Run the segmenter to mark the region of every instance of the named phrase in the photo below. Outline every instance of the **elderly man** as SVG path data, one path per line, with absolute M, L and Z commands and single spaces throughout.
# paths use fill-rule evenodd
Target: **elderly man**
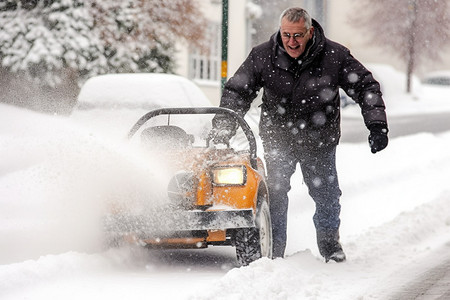
M 340 136 L 340 105 L 339 88 L 341 88 L 359 104 L 365 124 L 369 130 L 369 143 L 372 153 L 380 151 L 388 145 L 388 129 L 385 108 L 379 84 L 362 64 L 352 56 L 347 48 L 326 38 L 322 28 L 303 8 L 287 8 L 280 16 L 280 29 L 266 42 L 253 48 L 249 55 L 234 75 L 227 82 L 219 105 L 234 110 L 243 116 L 249 109 L 252 102 L 262 87 L 263 91 L 260 121 L 260 136 L 263 142 L 269 187 L 270 210 L 272 219 L 274 244 L 273 253 L 274 257 L 284 257 L 287 235 L 288 193 L 291 187 L 290 180 L 299 162 L 304 180 L 317 207 L 313 218 L 319 251 L 326 261 L 332 260 L 339 262 L 345 261 L 346 257 L 339 241 L 340 211 L 341 207 L 339 201 L 341 195 L 336 168 L 336 149 Z M 213 121 L 213 129 L 216 139 L 227 142 L 235 133 L 235 127 L 225 118 L 217 116 Z

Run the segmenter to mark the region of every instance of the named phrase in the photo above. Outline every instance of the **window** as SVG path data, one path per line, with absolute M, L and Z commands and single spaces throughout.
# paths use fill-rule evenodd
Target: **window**
M 218 82 L 220 81 L 221 63 L 221 28 L 219 23 L 210 23 L 208 27 L 208 36 L 209 38 L 207 42 L 206 48 L 203 52 L 197 49 L 193 50 L 190 54 L 189 65 L 189 76 L 191 79 Z

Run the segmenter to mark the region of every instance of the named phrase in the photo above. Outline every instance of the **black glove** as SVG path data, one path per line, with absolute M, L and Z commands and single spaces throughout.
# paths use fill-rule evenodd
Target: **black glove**
M 381 123 L 376 123 L 378 124 L 373 124 L 369 126 L 370 133 L 368 138 L 369 144 L 371 148 L 371 152 L 374 153 L 378 152 L 384 149 L 388 144 L 388 131 L 387 124 Z
M 211 131 L 209 135 L 209 140 L 212 140 L 216 144 L 222 144 L 229 145 L 230 140 L 236 133 L 238 125 L 234 120 L 226 116 L 220 115 L 216 115 L 212 121 L 213 126 Z

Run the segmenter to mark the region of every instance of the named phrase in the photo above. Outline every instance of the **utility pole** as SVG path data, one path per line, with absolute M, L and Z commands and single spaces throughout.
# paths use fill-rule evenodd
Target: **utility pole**
M 407 83 L 406 89 L 407 93 L 411 93 L 411 88 L 412 82 L 411 78 L 414 71 L 415 65 L 415 51 L 416 43 L 415 36 L 417 16 L 417 4 L 416 0 L 409 0 L 408 4 L 409 16 L 409 28 L 408 47 L 408 51 L 409 55 L 407 65 Z
M 222 51 L 221 72 L 221 92 L 223 91 L 227 78 L 227 71 L 228 49 L 228 0 L 222 0 L 222 47 L 221 45 Z

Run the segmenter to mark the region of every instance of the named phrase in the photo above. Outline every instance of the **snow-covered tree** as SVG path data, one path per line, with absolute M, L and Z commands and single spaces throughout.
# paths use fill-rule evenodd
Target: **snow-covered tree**
M 46 5 L 43 0 L 38 5 L 37 1 L 6 1 L 0 9 L 0 55 L 2 66 L 13 73 L 26 73 L 29 77 L 52 86 L 58 85 L 62 73 L 69 69 L 82 71 L 91 67 L 90 63 L 94 62 L 94 66 L 98 69 L 98 60 L 102 55 L 101 43 L 97 37 L 91 35 L 93 28 L 92 19 L 83 5 L 77 1 L 71 1 L 70 5 L 65 5 L 61 2 L 55 2 L 51 5 Z
M 411 92 L 411 78 L 418 65 L 427 60 L 431 60 L 435 61 L 439 59 L 445 45 L 450 42 L 450 20 L 449 13 L 450 5 L 448 1 L 444 0 L 379 0 L 375 1 L 369 0 L 354 0 L 354 8 L 350 13 L 350 21 L 353 26 L 364 32 L 364 33 L 372 45 L 377 45 L 384 48 L 404 61 L 407 69 L 407 92 Z
M 126 0 L 5 0 L 0 2 L 0 53 L 1 67 L 12 73 L 25 75 L 41 85 L 56 86 L 62 81 L 67 80 L 67 74 L 80 83 L 90 76 L 110 72 L 172 72 L 174 66 L 173 55 L 175 42 L 181 39 L 198 46 L 203 37 L 204 19 L 195 0 Z
M 177 40 L 185 40 L 195 46 L 201 46 L 206 28 L 206 22 L 199 11 L 197 1 L 185 0 L 168 1 L 162 0 L 135 0 L 133 1 L 93 1 L 91 10 L 105 50 L 105 54 L 111 67 L 116 70 L 128 69 L 135 72 L 141 69 L 149 69 L 155 72 L 172 71 L 173 64 L 172 59 L 173 46 Z

